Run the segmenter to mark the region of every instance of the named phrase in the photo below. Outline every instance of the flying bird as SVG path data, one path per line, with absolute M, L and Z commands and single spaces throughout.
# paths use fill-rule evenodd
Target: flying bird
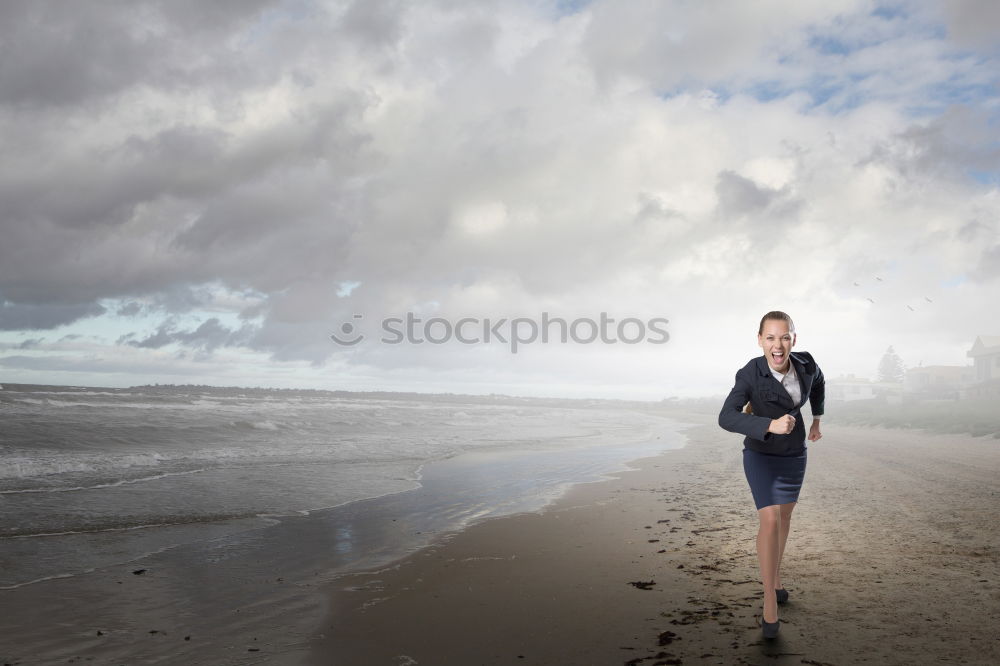
M 854 286 L 860 286 L 860 283 L 856 281 L 852 284 L 854 284 Z
M 880 281 L 884 281 L 878 276 L 874 276 L 876 280 Z
M 924 297 L 927 302 L 933 302 L 930 298 L 925 296 L 926 297 Z
M 915 311 L 915 309 L 909 305 L 905 306 L 911 311 Z
M 868 297 L 867 300 L 874 304 L 875 302 L 872 298 Z

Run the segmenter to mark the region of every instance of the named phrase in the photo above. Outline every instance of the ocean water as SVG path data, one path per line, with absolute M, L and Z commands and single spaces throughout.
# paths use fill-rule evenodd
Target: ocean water
M 0 592 L 81 576 L 127 562 L 138 566 L 161 553 L 183 548 L 187 558 L 213 558 L 213 553 L 232 552 L 266 534 L 301 528 L 295 519 L 322 514 L 324 522 L 309 539 L 323 539 L 327 571 L 367 565 L 425 541 L 436 531 L 455 529 L 473 520 L 539 508 L 573 483 L 592 480 L 622 468 L 624 462 L 682 445 L 675 423 L 653 414 L 613 407 L 536 404 L 479 398 L 465 402 L 417 397 L 360 397 L 322 392 L 176 387 L 117 389 L 7 385 L 0 392 Z M 409 531 L 368 528 L 379 514 Z M 287 562 L 303 554 L 291 551 L 281 557 Z

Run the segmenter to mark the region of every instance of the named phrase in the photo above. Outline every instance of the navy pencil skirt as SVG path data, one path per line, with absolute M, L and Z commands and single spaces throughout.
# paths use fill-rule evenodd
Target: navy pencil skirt
M 752 493 L 757 510 L 767 506 L 797 501 L 805 474 L 807 456 L 805 448 L 800 455 L 786 456 L 765 454 L 745 447 L 743 453 L 744 471 Z

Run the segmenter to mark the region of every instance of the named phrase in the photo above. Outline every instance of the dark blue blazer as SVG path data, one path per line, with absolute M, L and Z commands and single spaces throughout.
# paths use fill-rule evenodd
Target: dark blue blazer
M 752 359 L 736 373 L 735 385 L 726 399 L 718 418 L 719 425 L 725 430 L 745 435 L 744 447 L 760 452 L 778 455 L 800 455 L 805 448 L 806 430 L 800 409 L 808 399 L 813 417 L 821 416 L 824 412 L 825 390 L 825 380 L 822 372 L 810 353 L 793 351 L 789 355 L 800 384 L 802 399 L 796 404 L 780 381 L 775 378 L 764 355 Z M 791 414 L 796 419 L 794 428 L 790 434 L 780 435 L 768 432 L 771 421 L 786 414 Z M 753 414 L 747 414 L 742 411 L 748 401 L 751 405 Z

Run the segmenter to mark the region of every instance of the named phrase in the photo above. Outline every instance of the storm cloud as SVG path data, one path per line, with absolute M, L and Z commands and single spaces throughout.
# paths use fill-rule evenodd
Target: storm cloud
M 260 370 L 297 363 L 338 376 L 406 372 L 494 373 L 510 386 L 524 378 L 509 359 L 457 349 L 334 345 L 328 335 L 364 312 L 363 332 L 373 336 L 378 319 L 410 311 L 445 317 L 538 315 L 543 309 L 571 317 L 615 308 L 621 316 L 668 316 L 676 327 L 669 350 L 655 350 L 678 378 L 691 371 L 696 346 L 730 344 L 737 325 L 754 332 L 759 313 L 782 306 L 815 320 L 816 344 L 830 344 L 857 329 L 879 331 L 867 354 L 873 363 L 888 343 L 906 351 L 909 330 L 935 332 L 953 354 L 997 322 L 972 305 L 1000 291 L 997 108 L 996 12 L 986 3 L 763 2 L 759 3 L 484 2 L 164 2 L 4 2 L 0 8 L 0 235 L 0 327 L 13 345 L 55 329 L 103 335 L 104 347 L 86 353 L 134 359 L 138 379 L 173 349 L 193 376 L 221 350 L 244 350 Z M 561 353 L 534 358 L 536 381 L 558 383 L 578 372 L 600 385 L 615 366 L 658 382 L 648 358 L 580 363 Z M 881 273 L 888 280 L 877 300 L 899 310 L 929 291 L 941 296 L 937 311 L 918 311 L 904 324 L 895 310 L 875 311 L 853 285 L 858 276 Z M 7 357 L 4 367 L 43 372 L 69 357 L 44 342 L 30 347 L 38 356 Z M 65 368 L 96 373 L 101 364 L 76 360 Z M 794 279 L 775 286 L 775 264 Z M 947 289 L 964 282 L 966 291 L 949 298 Z

